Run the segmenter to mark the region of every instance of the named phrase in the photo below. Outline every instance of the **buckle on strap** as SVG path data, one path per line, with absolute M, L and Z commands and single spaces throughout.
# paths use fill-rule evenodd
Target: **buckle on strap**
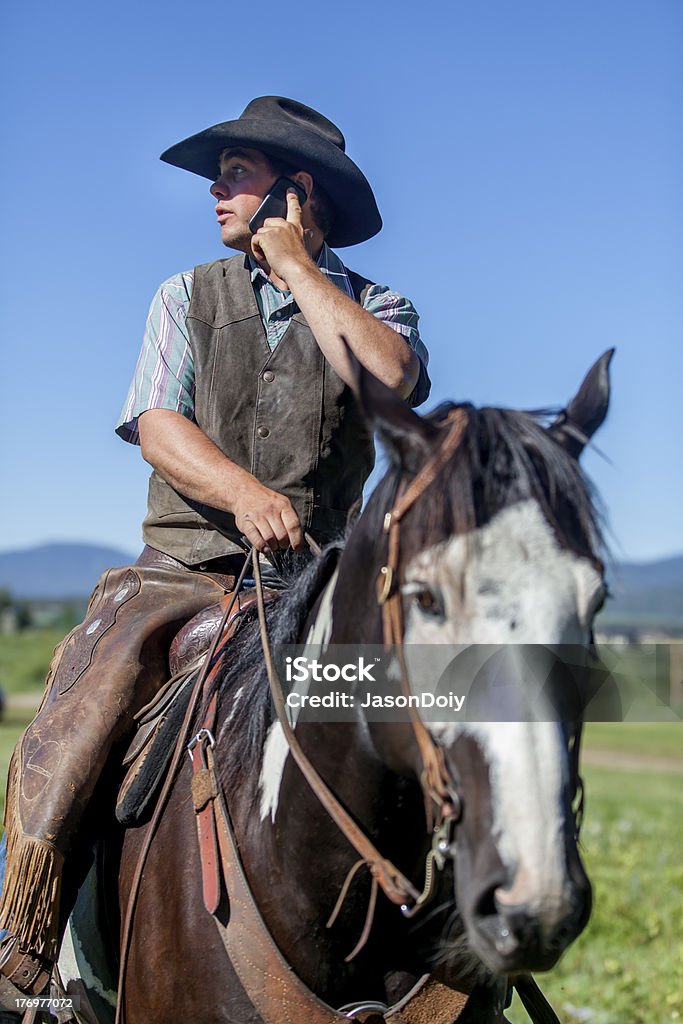
M 198 732 L 188 743 L 186 748 L 191 761 L 192 759 L 193 751 L 196 746 L 206 743 L 211 748 L 215 747 L 215 740 L 213 735 L 209 729 L 203 727 Z

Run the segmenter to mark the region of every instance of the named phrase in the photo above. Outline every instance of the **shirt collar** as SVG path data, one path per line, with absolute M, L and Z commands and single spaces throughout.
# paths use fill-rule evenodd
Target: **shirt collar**
M 353 290 L 345 267 L 341 260 L 324 242 L 317 261 L 317 265 L 323 274 L 327 277 L 338 287 L 349 296 L 353 298 Z M 275 287 L 260 266 L 251 255 L 247 259 L 253 284 L 262 281 L 268 283 L 271 287 Z

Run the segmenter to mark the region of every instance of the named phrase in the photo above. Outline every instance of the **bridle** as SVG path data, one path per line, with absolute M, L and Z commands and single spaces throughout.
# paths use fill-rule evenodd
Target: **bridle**
M 441 427 L 447 431 L 436 451 L 408 485 L 400 486 L 394 505 L 384 518 L 384 531 L 388 538 L 387 562 L 380 569 L 377 581 L 377 600 L 382 612 L 383 639 L 385 647 L 394 651 L 399 661 L 402 687 L 405 696 L 409 697 L 412 692 L 405 659 L 403 611 L 400 589 L 400 532 L 402 519 L 427 489 L 437 478 L 460 444 L 467 425 L 467 412 L 462 408 L 455 408 L 448 414 Z M 435 742 L 412 702 L 408 701 L 410 720 L 422 760 L 421 784 L 424 796 L 428 824 L 433 825 L 433 808 L 437 807 L 437 827 L 447 820 L 454 822 L 460 818 L 461 802 L 453 779 L 446 765 L 443 749 Z
M 425 861 L 425 882 L 421 893 L 392 862 L 382 856 L 324 782 L 302 749 L 287 716 L 282 688 L 270 649 L 258 558 L 255 549 L 252 556 L 263 651 L 275 710 L 292 755 L 318 799 L 360 857 L 350 871 L 327 926 L 334 922 L 342 906 L 354 874 L 364 863 L 369 869 L 373 879 L 367 919 L 361 939 L 347 959 L 351 959 L 360 951 L 368 937 L 379 886 L 390 901 L 399 906 L 404 917 L 411 918 L 427 903 L 434 889 L 435 870 L 442 870 L 455 853 L 454 830 L 462 814 L 462 801 L 455 781 L 446 763 L 444 750 L 434 739 L 410 699 L 406 704 L 422 764 L 420 782 L 425 804 L 426 822 L 433 839 Z M 376 597 L 381 611 L 384 646 L 398 659 L 403 694 L 410 698 L 412 691 L 405 658 L 403 610 L 399 583 L 401 574 L 400 555 L 401 525 L 404 517 L 438 477 L 461 444 L 468 422 L 468 413 L 464 407 L 453 408 L 439 426 L 444 433 L 438 447 L 410 482 L 400 484 L 391 510 L 385 514 L 383 528 L 387 538 L 387 557 L 377 576 Z M 572 792 L 572 802 L 579 793 L 579 806 L 575 814 L 575 829 L 577 836 L 583 809 L 583 787 L 578 770 L 581 724 L 579 720 L 568 734 Z
M 428 826 L 432 834 L 432 843 L 425 862 L 425 884 L 421 893 L 392 862 L 384 858 L 351 817 L 319 775 L 300 746 L 286 713 L 282 689 L 270 650 L 257 553 L 253 551 L 252 558 L 258 605 L 262 644 L 275 710 L 292 755 L 319 800 L 361 858 L 351 869 L 328 925 L 333 923 L 342 905 L 353 875 L 364 864 L 368 866 L 373 880 L 368 916 L 361 939 L 347 960 L 359 953 L 368 936 L 374 911 L 377 885 L 381 888 L 389 900 L 398 905 L 404 917 L 411 917 L 425 905 L 433 891 L 434 867 L 442 869 L 453 852 L 453 829 L 461 814 L 461 800 L 446 764 L 443 750 L 432 738 L 415 708 L 410 705 L 410 720 L 422 760 L 421 782 Z M 467 413 L 458 407 L 450 413 L 442 425 L 447 431 L 436 451 L 410 483 L 400 490 L 392 509 L 385 517 L 384 530 L 388 537 L 387 561 L 380 571 L 377 583 L 377 601 L 381 609 L 385 647 L 394 651 L 399 660 L 403 690 L 408 697 L 411 691 L 403 649 L 403 619 L 400 593 L 398 588 L 400 551 L 400 524 L 403 517 L 440 473 L 459 445 L 467 423 Z
M 408 698 L 412 692 L 405 660 L 403 610 L 400 589 L 400 531 L 402 519 L 439 475 L 461 443 L 468 421 L 467 411 L 462 407 L 453 408 L 439 426 L 447 431 L 436 451 L 408 485 L 400 486 L 394 505 L 384 518 L 384 531 L 388 536 L 387 562 L 380 569 L 377 581 L 377 599 L 382 611 L 383 636 L 385 647 L 394 649 L 400 663 L 402 691 Z M 424 795 L 428 822 L 432 823 L 431 815 L 434 806 L 438 807 L 437 831 L 445 826 L 447 830 L 459 820 L 463 809 L 456 785 L 446 765 L 443 749 L 435 742 L 416 709 L 408 702 L 411 723 L 421 754 L 423 766 L 421 782 Z M 584 812 L 584 786 L 579 770 L 580 749 L 583 721 L 579 716 L 567 733 L 571 793 L 570 798 L 574 820 L 574 836 L 578 839 Z M 594 638 L 591 630 L 589 649 L 594 651 Z M 447 850 L 452 854 L 455 849 L 451 841 Z M 596 558 L 597 565 L 602 572 L 602 563 Z

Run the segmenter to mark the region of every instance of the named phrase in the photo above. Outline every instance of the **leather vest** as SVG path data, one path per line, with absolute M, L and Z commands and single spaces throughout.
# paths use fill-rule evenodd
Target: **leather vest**
M 321 544 L 340 532 L 360 510 L 363 486 L 374 465 L 374 442 L 352 393 L 323 356 L 302 313 L 297 313 L 273 352 L 269 349 L 245 256 L 239 255 L 195 268 L 192 294 L 186 321 L 194 363 L 195 381 L 195 419 L 199 427 L 233 462 L 250 472 L 263 484 L 290 498 L 304 528 Z M 190 566 L 245 550 L 232 515 L 182 496 L 154 470 L 150 478 L 147 515 L 143 524 L 143 541 Z M 357 302 L 370 282 L 349 271 Z

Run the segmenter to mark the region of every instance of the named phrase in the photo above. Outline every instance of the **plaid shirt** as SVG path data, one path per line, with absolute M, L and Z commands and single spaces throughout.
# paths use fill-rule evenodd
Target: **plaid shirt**
M 185 321 L 192 293 L 193 271 L 177 274 L 161 285 L 152 302 L 147 321 L 142 347 L 133 379 L 116 428 L 117 434 L 130 443 L 139 444 L 138 418 L 146 409 L 161 408 L 177 412 L 193 420 L 195 386 L 193 360 Z M 366 294 L 363 305 L 366 310 L 403 336 L 416 353 L 426 370 L 428 353 L 419 335 L 417 313 L 409 300 L 381 285 L 373 285 Z M 273 350 L 282 338 L 298 308 L 291 292 L 278 289 L 267 277 L 259 266 L 250 258 L 252 284 L 269 346 Z M 353 290 L 345 267 L 337 255 L 324 243 L 318 262 L 319 269 L 343 292 L 353 298 Z M 422 372 L 410 399 L 410 405 L 419 406 L 428 397 L 430 386 L 427 374 Z

